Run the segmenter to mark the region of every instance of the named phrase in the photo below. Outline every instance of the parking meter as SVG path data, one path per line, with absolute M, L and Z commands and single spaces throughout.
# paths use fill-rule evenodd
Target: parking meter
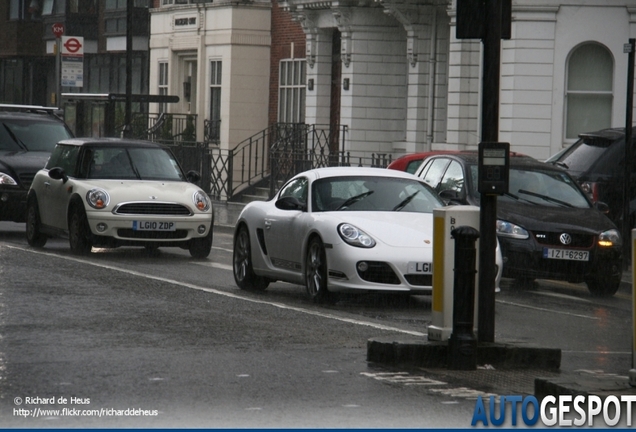
M 501 195 L 508 192 L 509 172 L 509 150 L 510 144 L 501 142 L 481 142 L 479 145 L 478 178 L 478 190 L 480 194 L 493 195 Z

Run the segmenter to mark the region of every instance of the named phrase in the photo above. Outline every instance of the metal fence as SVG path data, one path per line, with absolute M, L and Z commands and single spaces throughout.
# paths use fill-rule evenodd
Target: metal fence
M 331 166 L 366 166 L 384 168 L 392 161 L 391 154 L 369 154 L 339 150 L 345 146 L 347 126 L 341 126 L 333 130 L 327 125 L 316 125 L 277 123 L 247 139 L 231 150 L 223 150 L 218 145 L 219 122 L 204 121 L 206 142 L 195 142 L 189 130 L 196 130 L 196 116 L 171 114 L 146 115 L 136 121 L 137 127 L 133 128 L 136 137 L 148 139 L 169 145 L 185 171 L 196 170 L 202 175 L 199 184 L 214 200 L 225 201 L 234 200 L 243 193 L 258 185 L 269 188 L 269 196 L 273 196 L 281 185 L 296 174 L 309 169 Z

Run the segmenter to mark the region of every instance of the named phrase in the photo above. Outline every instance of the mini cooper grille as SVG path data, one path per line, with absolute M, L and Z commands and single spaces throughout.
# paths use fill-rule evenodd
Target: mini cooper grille
M 118 229 L 117 232 L 119 237 L 123 238 L 134 239 L 164 239 L 168 240 L 177 239 L 182 239 L 187 237 L 187 230 L 178 230 L 169 232 L 159 231 L 137 231 L 130 229 Z
M 568 247 L 589 248 L 593 246 L 594 242 L 594 236 L 587 234 L 578 234 L 568 233 L 570 241 L 568 244 L 564 244 L 560 239 L 564 232 L 536 232 L 534 235 L 537 242 L 543 245 L 562 247 Z
M 357 270 L 360 277 L 364 280 L 375 283 L 390 284 L 399 285 L 401 282 L 391 267 L 386 262 L 371 262 L 367 261 L 368 267 L 366 271 Z
M 191 211 L 186 207 L 180 204 L 166 203 L 149 203 L 139 202 L 137 203 L 128 203 L 120 205 L 114 209 L 113 213 L 117 214 L 136 215 L 169 215 L 188 216 L 192 215 Z

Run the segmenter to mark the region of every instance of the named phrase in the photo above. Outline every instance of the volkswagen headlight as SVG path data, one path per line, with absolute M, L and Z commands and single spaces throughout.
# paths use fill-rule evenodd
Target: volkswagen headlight
M 622 245 L 622 239 L 620 233 L 615 229 L 611 229 L 606 231 L 605 231 L 600 234 L 598 240 L 598 245 L 604 247 L 617 247 Z
M 102 209 L 108 206 L 110 200 L 110 196 L 106 191 L 102 189 L 96 188 L 97 189 L 92 189 L 87 192 L 86 196 L 86 200 L 90 206 L 96 209 Z
M 365 248 L 370 248 L 375 247 L 376 241 L 363 231 L 352 225 L 347 223 L 343 223 L 338 226 L 338 232 L 341 238 L 347 243 L 353 246 Z
M 525 239 L 529 238 L 528 232 L 523 228 L 507 221 L 497 220 L 496 225 L 496 234 L 503 237 L 507 237 L 517 239 Z
M 211 207 L 211 202 L 208 196 L 202 191 L 196 191 L 193 196 L 193 202 L 196 208 L 200 211 L 208 211 Z
M 17 186 L 17 183 L 14 178 L 7 174 L 0 172 L 0 185 L 8 185 Z

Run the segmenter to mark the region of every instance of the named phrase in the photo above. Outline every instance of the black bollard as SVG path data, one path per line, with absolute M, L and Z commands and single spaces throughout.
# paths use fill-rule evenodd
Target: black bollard
M 451 234 L 455 241 L 454 280 L 453 303 L 453 327 L 448 344 L 448 363 L 449 369 L 460 370 L 475 370 L 477 357 L 477 341 L 473 329 L 475 292 L 476 256 L 475 242 L 479 237 L 479 233 L 475 228 L 467 226 L 461 226 L 452 230 Z

